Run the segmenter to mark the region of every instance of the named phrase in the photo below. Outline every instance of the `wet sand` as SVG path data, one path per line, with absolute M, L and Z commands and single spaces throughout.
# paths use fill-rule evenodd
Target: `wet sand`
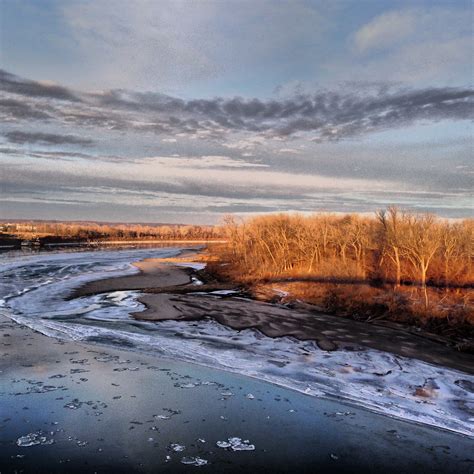
M 472 439 L 438 430 L 392 419 L 340 403 L 310 397 L 256 380 L 189 364 L 162 360 L 155 356 L 90 344 L 59 341 L 40 334 L 0 316 L 0 472 L 66 472 L 70 473 L 109 472 L 191 472 L 195 469 L 219 473 L 250 472 L 375 472 L 447 472 L 469 473 L 473 470 Z M 234 437 L 249 441 L 242 446 L 255 450 L 241 451 L 218 447 L 216 443 Z M 28 447 L 16 445 L 18 440 L 32 433 L 44 443 Z M 208 462 L 202 466 L 186 465 L 181 462 L 196 462 L 196 457 Z
M 176 286 L 188 284 L 191 280 L 189 274 L 185 269 L 177 267 L 164 263 L 162 259 L 146 259 L 132 264 L 141 271 L 136 274 L 119 277 L 93 281 L 86 284 L 75 290 L 70 296 L 70 299 L 94 294 L 114 291 L 127 290 L 139 290 L 156 286 L 160 287 L 165 286 Z
M 314 311 L 297 310 L 278 305 L 248 299 L 213 295 L 209 290 L 226 288 L 229 286 L 209 285 L 199 286 L 190 284 L 193 271 L 167 263 L 159 259 L 150 259 L 134 264 L 141 270 L 140 274 L 91 282 L 76 290 L 71 297 L 83 296 L 104 292 L 123 290 L 143 290 L 144 294 L 138 300 L 146 306 L 146 310 L 132 315 L 138 320 L 154 321 L 177 320 L 192 321 L 211 318 L 224 325 L 236 330 L 252 328 L 257 329 L 267 336 L 272 337 L 290 336 L 300 340 L 313 340 L 324 350 L 371 348 L 474 374 L 474 358 L 472 354 L 460 352 L 443 344 L 412 333 L 379 325 L 355 321 Z

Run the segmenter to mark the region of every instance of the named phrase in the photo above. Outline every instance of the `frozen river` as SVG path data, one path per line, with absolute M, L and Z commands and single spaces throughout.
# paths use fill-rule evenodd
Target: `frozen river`
M 134 320 L 129 314 L 145 309 L 137 300 L 139 293 L 135 291 L 120 291 L 70 300 L 65 300 L 72 290 L 88 281 L 135 273 L 139 271 L 131 263 L 146 258 L 164 258 L 179 255 L 181 248 L 170 248 L 41 253 L 26 256 L 18 252 L 2 253 L 0 267 L 0 312 L 5 315 L 46 335 L 68 340 L 94 342 L 135 351 L 152 353 L 166 359 L 191 362 L 262 380 L 312 396 L 343 400 L 357 406 L 390 416 L 450 430 L 470 436 L 474 436 L 474 377 L 464 373 L 384 352 L 358 347 L 330 352 L 321 351 L 313 342 L 303 342 L 287 337 L 272 339 L 252 329 L 236 331 L 208 319 L 195 322 L 176 321 L 150 322 Z M 202 298 L 218 298 L 204 294 Z

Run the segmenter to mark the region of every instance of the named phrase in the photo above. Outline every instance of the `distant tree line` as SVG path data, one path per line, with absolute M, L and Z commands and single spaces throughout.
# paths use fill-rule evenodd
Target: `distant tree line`
M 454 221 L 442 220 L 430 214 L 418 214 L 391 207 L 386 210 L 378 212 L 373 218 L 356 215 L 314 215 L 308 216 L 284 214 L 261 216 L 240 222 L 230 216 L 225 218 L 224 228 L 228 243 L 220 250 L 221 256 L 242 274 L 259 278 L 279 276 L 309 275 L 330 281 L 356 280 L 389 283 L 397 287 L 403 284 L 416 284 L 424 288 L 428 285 L 447 287 L 473 285 L 473 271 L 472 267 L 473 251 L 474 220 Z
M 215 226 L 193 225 L 157 225 L 123 224 L 81 223 L 32 222 L 25 223 L 10 223 L 1 225 L 3 232 L 26 239 L 39 239 L 43 241 L 73 241 L 130 240 L 208 240 L 222 238 L 222 230 Z

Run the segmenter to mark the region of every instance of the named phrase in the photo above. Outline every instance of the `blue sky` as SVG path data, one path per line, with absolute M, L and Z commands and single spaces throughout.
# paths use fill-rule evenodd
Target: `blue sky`
M 468 1 L 354 1 L 181 1 L 0 1 L 1 116 L 0 145 L 0 217 L 185 222 L 216 222 L 229 211 L 244 215 L 263 212 L 292 211 L 370 212 L 391 203 L 452 217 L 472 215 L 472 39 L 472 4 Z

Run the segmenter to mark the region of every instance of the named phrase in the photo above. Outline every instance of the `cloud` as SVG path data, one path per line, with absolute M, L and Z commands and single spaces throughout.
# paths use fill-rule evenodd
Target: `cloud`
M 146 161 L 156 165 L 161 165 L 173 168 L 180 167 L 193 168 L 197 169 L 202 168 L 259 168 L 265 168 L 269 166 L 265 164 L 247 162 L 242 160 L 238 160 L 225 156 L 211 156 L 177 157 L 152 157 L 144 158 L 137 161 Z
M 4 120 L 10 122 L 10 121 L 25 120 L 39 120 L 37 119 L 45 120 L 51 117 L 50 115 L 42 111 L 31 106 L 24 101 L 8 98 L 6 99 L 0 99 L 0 109 Z
M 264 65 L 276 71 L 286 69 L 285 62 L 295 62 L 294 49 L 301 44 L 316 44 L 322 37 L 329 26 L 324 10 L 329 8 L 301 0 L 289 2 L 274 2 L 267 0 L 249 3 L 232 0 L 228 2 L 199 2 L 142 0 L 138 2 L 123 0 L 86 0 L 79 2 L 62 2 L 58 14 L 80 55 L 83 66 L 93 74 L 85 74 L 81 81 L 94 81 L 91 86 L 128 87 L 147 88 L 151 86 L 174 90 L 181 85 L 207 81 L 224 76 L 237 76 L 246 70 L 246 76 L 257 75 Z M 299 58 L 313 57 L 313 53 L 300 48 Z M 126 57 L 127 67 L 122 67 Z
M 33 97 L 42 98 L 71 101 L 75 102 L 81 100 L 68 89 L 59 85 L 29 80 L 22 78 L 0 69 L 0 90 L 7 92 Z
M 412 10 L 407 11 L 391 11 L 378 16 L 358 30 L 354 35 L 355 45 L 359 52 L 364 52 L 374 49 L 380 49 L 388 46 L 392 46 L 415 32 L 417 24 L 416 12 Z
M 266 143 L 269 138 L 304 136 L 315 141 L 331 141 L 360 136 L 377 131 L 406 126 L 418 122 L 433 122 L 441 120 L 462 120 L 474 117 L 473 102 L 474 91 L 469 88 L 434 87 L 418 89 L 398 89 L 388 86 L 381 86 L 374 90 L 325 91 L 282 99 L 269 100 L 236 98 L 194 99 L 186 100 L 157 93 L 116 90 L 99 93 L 82 93 L 80 103 L 75 99 L 78 94 L 68 93 L 74 100 L 67 102 L 65 96 L 60 104 L 50 104 L 45 108 L 50 119 L 61 125 L 108 130 L 122 130 L 210 140 L 226 140 L 225 147 L 247 150 Z M 41 104 L 28 92 L 20 88 L 6 98 L 10 111 L 17 109 L 16 118 L 41 119 L 37 114 Z M 88 140 L 71 138 L 70 144 L 91 144 Z M 27 141 L 28 135 L 11 135 L 15 141 Z M 54 143 L 55 138 L 42 137 L 43 142 Z M 241 131 L 246 136 L 235 139 Z M 21 80 L 17 82 L 27 83 L 33 81 Z M 169 141 L 175 138 L 164 138 Z
M 394 80 L 405 82 L 436 80 L 447 75 L 463 77 L 463 72 L 472 70 L 471 62 L 465 59 L 472 56 L 472 37 L 470 35 L 465 37 L 449 39 L 442 41 L 437 39 L 422 41 L 417 41 L 413 44 L 409 43 L 398 48 L 379 61 L 372 61 L 366 64 L 366 73 L 371 73 L 376 77 L 382 71 L 390 71 Z
M 73 135 L 62 135 L 37 132 L 32 132 L 13 131 L 5 133 L 5 136 L 10 143 L 21 144 L 21 145 L 28 144 L 55 145 L 74 145 L 89 146 L 95 142 L 92 140 Z
M 301 154 L 301 151 L 297 149 L 291 148 L 282 148 L 278 150 L 279 153 L 286 154 L 294 154 L 296 155 Z
M 327 66 L 337 78 L 342 78 L 349 73 L 358 80 L 384 80 L 401 81 L 407 84 L 438 84 L 469 83 L 472 75 L 472 30 L 472 11 L 460 5 L 439 6 L 431 5 L 425 7 L 409 8 L 387 11 L 373 18 L 348 37 L 349 49 L 354 54 L 343 56 L 343 60 L 329 60 Z
M 409 8 L 385 12 L 375 17 L 356 31 L 352 38 L 356 50 L 360 53 L 367 53 L 373 51 L 392 48 L 396 48 L 401 45 L 416 44 L 427 41 L 435 41 L 439 44 L 456 39 L 471 37 L 471 26 L 470 12 L 462 8 L 445 8 L 437 6 L 433 6 L 429 8 Z
M 163 180 L 133 180 L 125 173 L 119 178 L 92 173 L 88 176 L 72 174 L 70 167 L 59 169 L 52 174 L 46 170 L 39 170 L 16 163 L 5 166 L 0 177 L 0 187 L 7 195 L 2 200 L 2 209 L 7 217 L 30 216 L 48 212 L 56 218 L 73 219 L 79 211 L 81 218 L 90 218 L 90 206 L 100 210 L 106 207 L 107 211 L 94 213 L 94 219 L 136 221 L 139 214 L 140 219 L 163 220 L 165 211 L 172 217 L 172 221 L 193 219 L 197 222 L 216 221 L 220 215 L 232 211 L 245 212 L 260 212 L 294 210 L 314 212 L 319 210 L 336 211 L 343 209 L 347 212 L 375 210 L 387 204 L 396 203 L 405 207 L 414 206 L 420 211 L 442 210 L 443 215 L 470 216 L 469 192 L 448 193 L 419 190 L 413 193 L 402 186 L 354 189 L 349 186 L 322 190 L 314 187 L 301 187 L 297 181 L 287 180 L 279 185 L 260 180 L 259 185 L 239 182 L 230 187 L 227 182 L 211 182 L 188 178 L 177 181 Z M 50 186 L 54 175 L 54 187 Z

